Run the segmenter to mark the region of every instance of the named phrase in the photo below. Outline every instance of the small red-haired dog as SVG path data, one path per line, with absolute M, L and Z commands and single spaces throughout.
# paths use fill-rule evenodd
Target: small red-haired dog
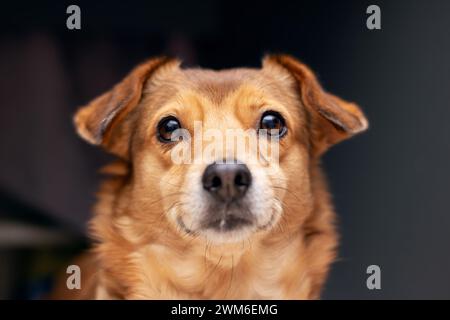
M 120 159 L 102 170 L 108 176 L 101 186 L 91 225 L 91 233 L 95 243 L 91 252 L 80 261 L 83 279 L 81 290 L 69 292 L 65 297 L 108 299 L 317 299 L 336 254 L 337 236 L 335 229 L 335 215 L 320 164 L 320 157 L 330 146 L 367 129 L 368 123 L 359 107 L 325 91 L 309 68 L 291 56 L 271 55 L 264 58 L 261 68 L 239 68 L 217 71 L 198 68 L 181 68 L 179 60 L 162 57 L 151 59 L 135 68 L 120 83 L 79 110 L 74 118 L 79 135 L 91 144 L 99 145 Z M 277 158 L 261 156 L 262 147 L 236 148 L 225 147 L 221 152 L 211 152 L 211 137 L 198 136 L 195 125 L 205 132 L 212 131 L 227 134 L 231 129 L 247 135 L 264 129 L 268 134 L 256 137 L 277 152 Z M 188 151 L 191 161 L 174 161 L 174 149 L 187 144 L 217 157 L 200 157 Z M 191 137 L 172 138 L 175 131 L 182 131 Z

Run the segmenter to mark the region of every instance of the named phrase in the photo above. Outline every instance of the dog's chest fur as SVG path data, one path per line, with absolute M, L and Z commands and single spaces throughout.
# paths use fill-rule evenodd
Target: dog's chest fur
M 126 298 L 139 299 L 242 299 L 310 298 L 311 285 L 306 264 L 300 260 L 303 252 L 301 241 L 294 238 L 280 253 L 280 248 L 251 248 L 243 246 L 244 252 L 220 255 L 208 252 L 208 248 L 202 253 L 188 250 L 184 252 L 175 252 L 170 248 L 160 245 L 149 245 L 127 255 L 123 262 L 135 276 L 116 279 L 126 287 Z

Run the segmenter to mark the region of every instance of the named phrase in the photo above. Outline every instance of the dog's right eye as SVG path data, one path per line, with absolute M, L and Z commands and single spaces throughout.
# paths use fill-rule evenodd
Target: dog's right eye
M 164 118 L 159 122 L 157 129 L 157 133 L 158 139 L 162 142 L 167 143 L 172 141 L 171 139 L 172 133 L 176 130 L 181 128 L 180 122 L 175 117 L 171 116 Z
M 268 134 L 271 135 L 275 135 L 281 138 L 281 137 L 285 135 L 287 130 L 284 119 L 278 112 L 272 111 L 266 111 L 262 116 L 260 122 L 260 129 L 263 129 L 268 130 Z

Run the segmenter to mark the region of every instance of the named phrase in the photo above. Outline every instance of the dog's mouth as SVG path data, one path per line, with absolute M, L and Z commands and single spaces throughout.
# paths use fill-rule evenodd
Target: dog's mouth
M 222 217 L 204 222 L 202 225 L 202 229 L 209 229 L 218 232 L 224 232 L 237 230 L 242 229 L 247 226 L 253 225 L 253 221 L 251 219 L 235 216 L 237 215 L 229 214 Z
M 259 233 L 265 233 L 271 230 L 277 220 L 275 211 L 264 221 L 260 221 L 254 216 L 243 216 L 232 212 L 224 215 L 218 215 L 214 217 L 205 217 L 200 221 L 192 223 L 186 222 L 188 217 L 181 215 L 176 218 L 176 222 L 180 231 L 185 234 L 197 238 L 203 238 L 210 243 L 234 243 L 243 241 L 250 238 Z
M 222 234 L 234 231 L 239 231 L 255 225 L 256 223 L 255 216 L 247 206 L 243 203 L 238 201 L 239 202 L 231 202 L 221 206 L 214 206 L 210 208 L 210 212 L 203 218 L 200 224 L 200 229 L 207 231 L 211 231 Z
M 240 241 L 251 236 L 253 233 L 264 232 L 270 230 L 277 220 L 277 211 L 275 207 L 270 208 L 263 213 L 259 213 L 253 212 L 251 208 L 244 203 L 230 203 L 225 206 L 221 206 L 213 205 L 208 208 L 206 212 L 189 212 L 182 210 L 177 211 L 176 221 L 179 230 L 186 234 L 191 235 L 196 237 L 202 235 L 211 240 L 221 242 L 227 242 Z
M 254 221 L 249 218 L 243 218 L 232 214 L 228 214 L 222 217 L 213 219 L 207 219 L 201 223 L 198 229 L 204 231 L 209 230 L 221 233 L 225 233 L 227 232 L 241 230 L 247 227 L 254 225 Z M 196 235 L 199 232 L 193 229 L 186 226 L 181 216 L 178 216 L 176 220 L 177 223 L 182 230 L 188 234 Z

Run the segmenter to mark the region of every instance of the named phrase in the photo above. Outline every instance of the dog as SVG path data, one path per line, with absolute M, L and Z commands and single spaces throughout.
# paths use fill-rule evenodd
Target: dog
M 74 120 L 79 135 L 89 143 L 100 146 L 117 157 L 117 161 L 105 167 L 102 172 L 108 176 L 101 186 L 91 225 L 91 233 L 95 243 L 93 250 L 81 265 L 85 277 L 81 296 L 99 299 L 318 299 L 329 269 L 336 256 L 338 237 L 335 226 L 335 214 L 319 159 L 329 147 L 367 129 L 369 124 L 359 106 L 324 91 L 314 74 L 305 64 L 288 55 L 268 55 L 263 59 L 261 68 L 240 68 L 217 71 L 198 68 L 184 68 L 177 59 L 162 57 L 153 58 L 138 66 L 113 88 L 77 111 Z M 211 146 L 211 141 L 204 137 L 195 137 L 195 122 L 203 131 L 212 130 L 222 133 L 232 130 L 254 131 L 269 130 L 270 134 L 256 139 L 277 150 L 276 160 L 263 156 L 255 160 L 262 152 L 250 153 L 248 148 L 230 148 L 199 161 L 197 156 L 178 164 L 173 159 L 174 148 L 194 144 L 193 137 L 203 143 L 200 152 Z M 178 129 L 190 134 L 190 138 L 173 140 L 172 135 Z

